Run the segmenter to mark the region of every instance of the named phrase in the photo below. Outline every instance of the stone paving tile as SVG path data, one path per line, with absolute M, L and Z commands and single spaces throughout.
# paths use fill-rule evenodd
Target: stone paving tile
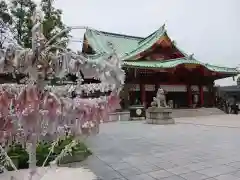
M 235 161 L 237 162 L 233 162 L 226 165 L 230 166 L 237 168 L 240 168 L 240 161 Z
M 157 162 L 159 163 L 154 163 L 154 165 L 158 166 L 160 168 L 164 169 L 168 169 L 173 168 L 178 166 L 172 162 Z
M 118 163 L 110 164 L 111 167 L 115 170 L 119 170 L 123 169 L 132 168 L 133 166 L 125 162 L 122 162 Z
M 240 177 L 240 170 L 236 170 L 238 171 L 235 171 L 231 173 L 229 173 L 237 177 Z
M 199 162 L 201 163 L 195 163 L 189 164 L 186 166 L 184 166 L 188 168 L 192 171 L 203 170 L 204 169 L 212 167 L 213 166 L 209 164 L 204 162 Z
M 123 176 L 117 172 L 115 171 L 107 171 L 109 172 L 101 173 L 96 173 L 97 177 L 101 178 L 99 179 L 107 180 L 111 180 L 116 179 L 123 178 Z
M 174 168 L 168 169 L 166 170 L 176 175 L 184 174 L 192 171 L 188 168 L 186 167 L 176 167 Z
M 172 161 L 173 163 L 179 166 L 185 166 L 191 164 L 192 162 L 186 159 L 176 159 Z
M 236 161 L 235 159 L 229 158 L 223 158 L 221 159 L 214 159 L 210 161 L 208 160 L 209 161 L 205 161 L 205 162 L 214 166 L 219 165 L 227 165 Z
M 160 180 L 185 180 L 185 179 L 179 176 L 172 176 L 170 177 L 168 177 Z
M 149 164 L 142 164 L 144 165 L 140 164 L 138 165 L 133 166 L 138 169 L 143 173 L 146 173 L 156 171 L 162 169 L 157 166 Z
M 190 172 L 188 173 L 179 175 L 182 177 L 187 180 L 201 180 L 209 178 L 208 176 L 195 172 Z
M 160 158 L 152 156 L 154 157 L 150 159 L 147 159 L 146 162 L 150 164 L 154 164 L 163 162 L 164 161 Z
M 121 178 L 107 179 L 110 180 L 127 180 L 127 179 L 123 177 Z M 98 177 L 97 179 L 93 179 L 96 180 L 107 180 L 104 178 Z
M 236 169 L 232 167 L 224 165 L 220 165 L 222 166 L 216 166 L 211 168 L 207 168 L 196 172 L 199 172 L 197 173 L 203 174 L 210 177 L 214 177 L 219 175 L 226 174 L 236 171 Z
M 152 177 L 146 174 L 140 174 L 142 175 L 138 175 L 127 177 L 127 180 L 157 180 Z
M 99 159 L 107 163 L 116 163 L 121 162 L 121 158 L 118 158 L 113 155 L 109 156 L 110 155 L 106 156 L 97 156 Z
M 140 165 L 138 164 L 145 165 L 143 164 L 148 165 L 150 164 L 150 163 L 146 161 L 143 157 L 139 156 L 141 157 L 135 156 L 131 157 L 129 157 L 121 159 L 123 160 L 123 161 L 132 165 Z
M 173 176 L 175 175 L 165 170 L 160 170 L 158 171 L 157 171 L 149 173 L 147 174 L 149 175 L 156 179 L 161 179 L 166 178 L 172 176 Z
M 84 167 L 91 170 L 93 172 L 98 175 L 99 174 L 103 174 L 114 171 L 112 168 L 105 164 L 95 164 L 97 165 L 92 165 L 82 166 Z
M 116 171 L 119 172 L 122 176 L 126 178 L 127 177 L 138 175 L 143 174 L 139 169 L 132 167 L 133 168 L 121 169 Z
M 215 177 L 215 179 L 220 180 L 240 180 L 240 178 L 230 174 L 224 174 L 226 175 L 222 175 Z

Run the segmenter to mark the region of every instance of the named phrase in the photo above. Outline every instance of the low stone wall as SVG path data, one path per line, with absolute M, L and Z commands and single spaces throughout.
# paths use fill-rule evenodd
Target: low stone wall
M 118 112 L 110 113 L 109 116 L 109 121 L 108 119 L 109 122 L 120 121 L 128 121 L 130 118 L 130 112 L 128 111 L 121 111 L 123 112 Z

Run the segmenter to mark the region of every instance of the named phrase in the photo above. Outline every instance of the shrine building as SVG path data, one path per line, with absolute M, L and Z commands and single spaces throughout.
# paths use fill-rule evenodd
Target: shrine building
M 221 67 L 198 61 L 193 55 L 188 55 L 183 51 L 172 41 L 168 35 L 164 25 L 147 37 L 138 37 L 120 34 L 105 32 L 100 32 L 89 29 L 84 33 L 84 41 L 82 51 L 87 54 L 93 54 L 108 53 L 112 51 L 109 47 L 109 44 L 115 48 L 116 52 L 123 62 L 123 68 L 126 73 L 125 85 L 121 96 L 124 102 L 125 107 L 134 104 L 138 99 L 145 107 L 149 106 L 159 87 L 165 90 L 167 102 L 171 100 L 173 107 L 178 108 L 192 107 L 194 102 L 194 98 L 197 94 L 198 98 L 197 107 L 210 107 L 214 105 L 215 96 L 214 87 L 214 81 L 219 79 L 236 76 L 240 72 L 235 68 Z

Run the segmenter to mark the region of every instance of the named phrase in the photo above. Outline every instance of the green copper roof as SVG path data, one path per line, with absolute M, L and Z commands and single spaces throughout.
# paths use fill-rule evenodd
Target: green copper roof
M 128 59 L 135 60 L 137 55 L 142 52 L 152 47 L 166 32 L 164 24 L 162 27 L 161 27 L 156 31 L 149 36 L 144 39 L 143 40 L 139 42 L 137 47 L 135 47 L 135 49 L 129 52 L 126 52 L 125 56 L 123 56 L 124 61 L 125 60 L 130 60 Z
M 97 31 L 92 29 L 88 29 L 85 33 L 85 37 L 91 47 L 95 51 L 95 55 L 88 57 L 91 59 L 102 59 L 100 58 L 103 54 L 107 54 L 113 52 L 109 45 L 112 44 L 115 49 L 117 54 L 123 62 L 125 66 L 148 68 L 170 68 L 175 67 L 181 64 L 199 64 L 205 67 L 211 71 L 226 73 L 231 74 L 239 74 L 239 72 L 234 68 L 221 67 L 202 63 L 198 61 L 192 56 L 188 56 L 187 54 L 177 47 L 175 43 L 173 43 L 176 48 L 185 56 L 184 58 L 172 59 L 161 61 L 132 61 L 137 59 L 137 55 L 142 52 L 152 47 L 160 38 L 166 34 L 165 26 L 163 25 L 156 31 L 151 34 L 145 38 L 138 37 L 112 33 L 104 32 Z
M 112 43 L 115 49 L 117 54 L 121 56 L 124 56 L 126 52 L 129 52 L 134 50 L 138 45 L 138 43 L 144 38 L 129 36 L 124 35 L 109 33 L 105 32 L 101 32 L 90 29 L 88 29 L 85 33 L 85 37 L 88 42 L 88 43 L 96 53 L 101 53 L 106 52 L 108 53 L 112 51 L 109 47 L 108 42 Z
M 124 66 L 129 67 L 148 68 L 173 68 L 179 65 L 184 64 L 196 64 L 201 65 L 205 67 L 211 71 L 216 72 L 229 73 L 233 74 L 237 74 L 240 72 L 235 68 L 231 68 L 215 66 L 207 64 L 202 63 L 196 60 L 190 60 L 186 58 L 177 58 L 179 59 L 174 59 L 162 61 L 124 61 Z
M 138 54 L 150 48 L 166 33 L 165 26 L 166 25 L 163 25 L 157 30 L 145 38 L 136 37 L 123 35 L 109 33 L 96 31 L 94 30 L 88 29 L 85 34 L 85 37 L 88 42 L 88 43 L 93 49 L 96 53 L 109 52 L 111 52 L 111 50 L 108 43 L 112 43 L 113 47 L 114 47 L 118 55 L 124 60 L 130 60 L 128 59 L 134 60 Z

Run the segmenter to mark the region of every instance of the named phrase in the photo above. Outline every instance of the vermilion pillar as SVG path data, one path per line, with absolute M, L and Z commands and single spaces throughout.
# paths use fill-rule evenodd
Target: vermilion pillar
M 144 107 L 146 107 L 146 95 L 145 88 L 145 84 L 140 84 L 140 88 L 141 98 L 141 102 Z
M 187 85 L 187 89 L 188 99 L 188 106 L 191 107 L 192 107 L 192 94 L 191 85 Z
M 202 107 L 204 104 L 204 95 L 203 86 L 199 86 L 200 100 L 200 106 Z
M 155 95 L 160 87 L 160 84 L 155 84 Z

